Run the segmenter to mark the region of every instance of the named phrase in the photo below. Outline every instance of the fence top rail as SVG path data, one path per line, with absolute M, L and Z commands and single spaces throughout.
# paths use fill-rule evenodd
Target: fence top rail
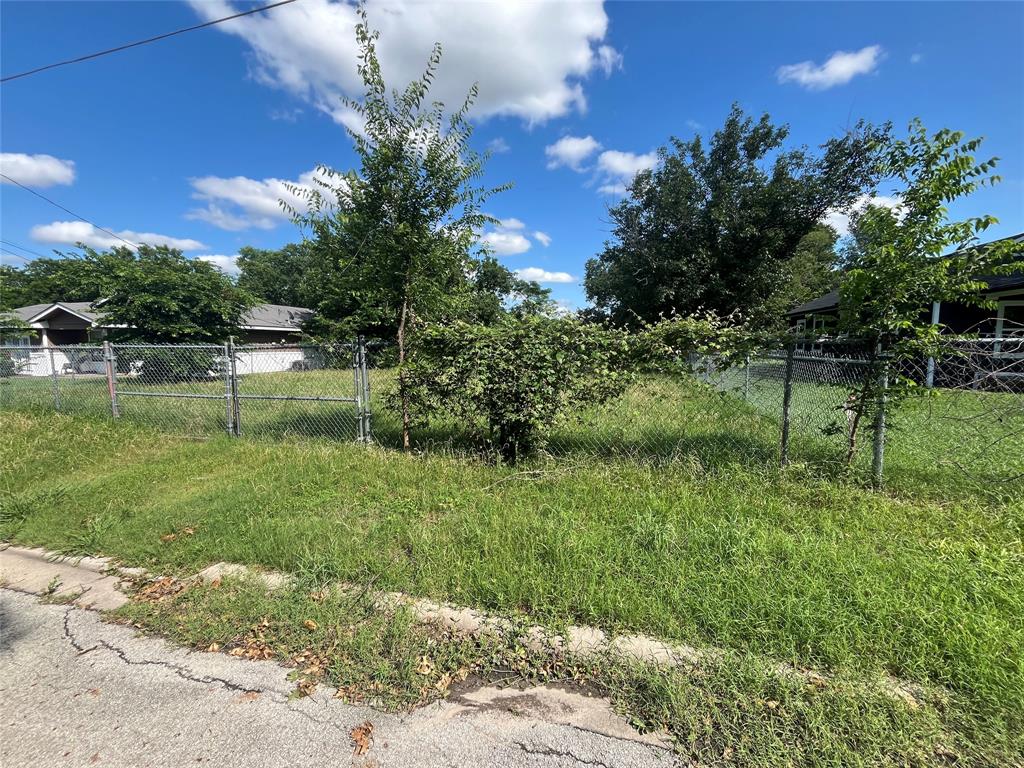
M 164 350 L 191 349 L 214 350 L 222 352 L 225 345 L 221 344 L 134 344 L 112 343 L 111 346 L 114 350 L 121 349 L 141 349 Z

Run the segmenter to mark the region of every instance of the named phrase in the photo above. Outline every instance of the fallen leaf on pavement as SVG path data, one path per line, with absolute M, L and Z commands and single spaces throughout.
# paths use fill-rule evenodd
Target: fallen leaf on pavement
M 353 755 L 358 756 L 362 755 L 368 752 L 372 745 L 372 734 L 374 727 L 371 722 L 366 721 L 352 729 L 350 736 L 354 746 Z

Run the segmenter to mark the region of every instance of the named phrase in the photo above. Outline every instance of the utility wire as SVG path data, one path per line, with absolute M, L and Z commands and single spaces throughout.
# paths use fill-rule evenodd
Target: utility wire
M 282 0 L 274 3 L 214 20 L 162 34 L 156 36 L 78 57 L 53 63 L 30 70 L 0 78 L 0 84 L 62 66 L 79 63 L 128 49 L 159 41 L 167 38 L 208 27 L 242 17 L 258 13 L 295 2 L 297 0 Z
M 9 256 L 20 259 L 29 264 L 30 260 L 4 247 L 0 249 L 0 253 Z
M 5 239 L 0 238 L 0 243 L 9 248 L 14 248 L 40 258 L 50 258 L 36 251 L 26 248 L 25 247 Z
M 0 172 L 0 177 L 36 196 L 79 220 L 89 224 L 98 230 L 107 234 L 125 243 L 135 249 L 139 249 L 139 245 L 130 241 L 111 231 L 97 225 L 91 221 L 85 218 L 48 198 L 47 197 Z

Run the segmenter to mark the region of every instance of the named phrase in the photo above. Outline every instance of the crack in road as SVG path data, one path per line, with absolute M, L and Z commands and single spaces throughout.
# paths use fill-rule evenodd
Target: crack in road
M 253 689 L 242 686 L 225 679 L 209 676 L 195 677 L 187 667 L 180 666 L 168 661 L 143 659 L 139 660 L 130 659 L 124 650 L 113 645 L 100 638 L 93 647 L 85 648 L 75 637 L 70 627 L 70 615 L 76 609 L 72 607 L 65 610 L 63 621 L 63 635 L 80 656 L 102 648 L 107 650 L 114 654 L 124 663 L 131 666 L 157 666 L 165 668 L 173 672 L 178 676 L 188 681 L 206 685 L 217 684 L 228 690 L 240 693 L 263 693 L 264 689 Z
M 342 734 L 346 733 L 344 728 L 331 721 L 318 718 L 293 706 L 288 697 L 282 696 L 273 691 L 261 688 L 249 688 L 219 677 L 205 675 L 197 676 L 187 667 L 163 660 L 131 659 L 124 650 L 102 639 L 98 640 L 93 646 L 85 647 L 76 637 L 70 625 L 70 618 L 76 607 L 72 606 L 65 610 L 62 624 L 64 637 L 80 657 L 102 648 L 113 654 L 123 663 L 130 666 L 155 666 L 165 668 L 184 680 L 203 685 L 218 685 L 227 690 L 241 694 L 249 694 L 266 695 L 271 702 L 285 705 L 290 711 L 317 725 L 333 728 Z M 329 702 L 322 702 L 321 707 L 326 710 Z
M 579 756 L 572 752 L 562 750 L 558 750 L 550 747 L 536 748 L 532 747 L 521 741 L 513 741 L 512 744 L 519 748 L 524 754 L 556 758 L 568 758 L 581 765 L 597 766 L 599 768 L 612 768 L 609 764 L 598 760 L 590 760 Z

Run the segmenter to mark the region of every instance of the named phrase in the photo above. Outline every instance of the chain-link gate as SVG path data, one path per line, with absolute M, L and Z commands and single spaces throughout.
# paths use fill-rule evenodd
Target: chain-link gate
M 361 340 L 350 344 L 280 345 L 191 344 L 187 345 L 113 344 L 76 347 L 10 347 L 1 349 L 0 404 L 4 409 L 41 408 L 82 415 L 105 416 L 151 426 L 166 432 L 197 438 L 224 431 L 233 436 L 310 436 L 370 441 L 371 417 L 365 347 Z

